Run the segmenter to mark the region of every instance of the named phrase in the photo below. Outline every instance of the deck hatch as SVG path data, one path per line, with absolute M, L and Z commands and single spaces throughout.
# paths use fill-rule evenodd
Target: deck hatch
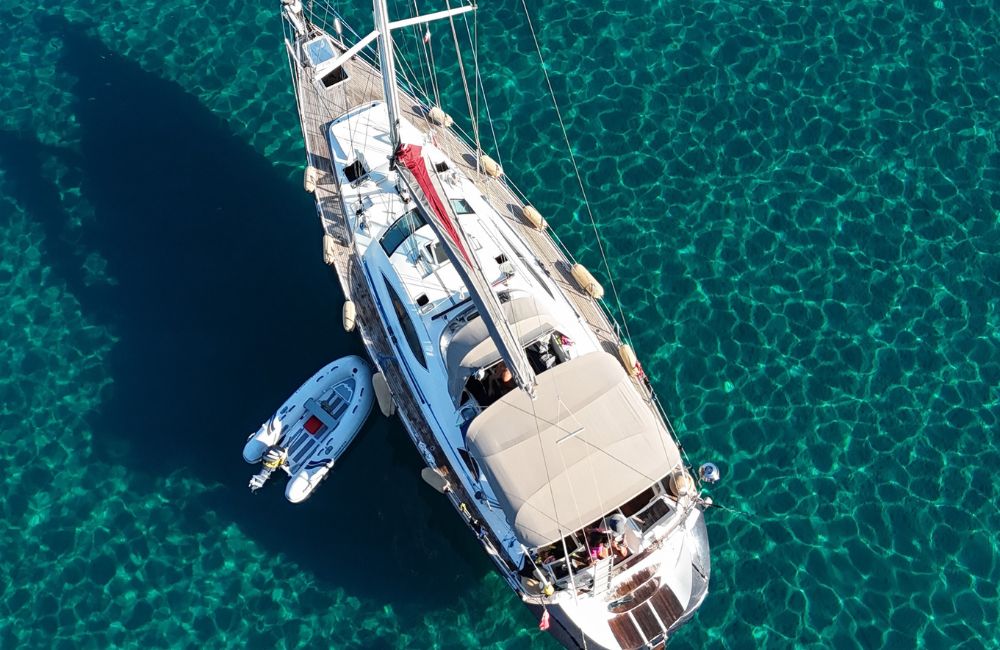
M 313 69 L 313 79 L 327 89 L 346 80 L 350 77 L 343 66 L 332 67 L 339 53 L 339 50 L 329 36 L 323 35 L 304 43 L 302 48 L 308 66 Z

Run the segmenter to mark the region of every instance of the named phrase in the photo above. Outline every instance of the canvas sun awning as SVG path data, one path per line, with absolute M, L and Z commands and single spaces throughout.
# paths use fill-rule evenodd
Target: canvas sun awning
M 561 364 L 539 376 L 535 401 L 522 391 L 511 391 L 473 420 L 467 435 L 467 447 L 484 472 L 518 538 L 529 548 L 548 544 L 591 523 L 635 497 L 680 464 L 679 452 L 656 413 L 644 400 L 615 357 L 603 352 L 594 352 Z

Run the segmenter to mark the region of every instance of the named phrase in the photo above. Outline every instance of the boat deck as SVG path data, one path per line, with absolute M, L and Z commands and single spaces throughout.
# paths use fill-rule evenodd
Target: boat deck
M 295 71 L 298 105 L 309 164 L 319 171 L 315 193 L 318 214 L 328 238 L 325 247 L 327 262 L 335 267 L 346 299 L 353 300 L 357 310 L 357 322 L 363 341 L 386 379 L 401 417 L 410 435 L 427 460 L 432 456 L 439 473 L 453 473 L 445 456 L 437 447 L 434 435 L 425 422 L 416 396 L 411 392 L 399 364 L 395 362 L 393 348 L 354 254 L 336 179 L 332 169 L 325 133 L 330 122 L 353 107 L 383 99 L 381 78 L 376 68 L 357 55 L 345 64 L 350 79 L 322 91 L 313 84 L 308 70 L 300 67 Z M 406 118 L 425 134 L 434 129 L 436 143 L 472 180 L 496 210 L 524 240 L 545 270 L 571 301 L 575 310 L 598 336 L 603 348 L 615 355 L 620 342 L 615 329 L 600 305 L 578 287 L 571 275 L 571 263 L 546 233 L 535 229 L 522 217 L 523 203 L 502 179 L 491 178 L 478 172 L 475 152 L 453 129 L 430 125 L 419 101 L 400 89 L 400 101 Z M 468 519 L 477 518 L 475 511 L 463 510 L 461 504 L 481 511 L 480 504 L 463 490 L 459 481 L 452 480 L 451 502 Z M 501 542 L 490 534 L 490 540 L 498 550 Z
M 490 178 L 477 170 L 477 158 L 473 149 L 452 129 L 433 125 L 426 119 L 424 107 L 414 98 L 400 89 L 400 102 L 406 118 L 425 134 L 434 129 L 436 143 L 473 181 L 495 209 L 524 240 L 553 280 L 570 299 L 577 312 L 597 335 L 606 349 L 616 356 L 619 337 L 600 305 L 580 289 L 571 275 L 571 263 L 547 234 L 532 227 L 522 216 L 524 204 L 502 179 Z M 375 68 L 358 56 L 346 64 L 350 79 L 322 93 L 312 84 L 305 69 L 298 69 L 297 85 L 300 112 L 309 161 L 320 172 L 315 195 L 325 230 L 336 239 L 334 264 L 343 279 L 352 253 L 336 181 L 332 173 L 328 144 L 324 135 L 329 122 L 353 107 L 382 99 L 381 77 Z

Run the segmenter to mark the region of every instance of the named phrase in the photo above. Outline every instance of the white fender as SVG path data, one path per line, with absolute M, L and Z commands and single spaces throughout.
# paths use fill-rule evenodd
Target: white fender
M 596 279 L 587 268 L 578 263 L 572 266 L 571 273 L 581 289 L 597 300 L 603 299 L 604 291 L 603 287 Z
M 427 116 L 430 121 L 435 124 L 441 126 L 449 127 L 453 125 L 453 119 L 449 114 L 445 113 L 441 107 L 435 106 L 428 112 Z
M 680 469 L 671 474 L 670 481 L 670 487 L 672 492 L 678 497 L 683 497 L 690 493 L 694 486 L 693 481 L 686 471 Z
M 305 191 L 309 193 L 314 193 L 318 182 L 319 170 L 310 165 L 305 168 L 303 179 L 303 186 Z
M 346 300 L 343 306 L 343 326 L 346 332 L 351 332 L 355 329 L 356 323 L 356 307 L 352 300 Z
M 374 374 L 372 381 L 375 395 L 381 410 L 386 417 L 389 417 L 395 413 L 395 405 L 392 399 L 391 392 L 384 375 L 380 372 Z
M 528 205 L 523 208 L 523 215 L 528 222 L 537 230 L 544 230 L 547 226 L 547 222 L 537 209 L 530 205 Z
M 323 249 L 324 263 L 330 266 L 335 265 L 336 253 L 336 243 L 334 237 L 329 233 L 325 233 L 323 239 Z
M 500 164 L 484 153 L 480 158 L 480 167 L 485 174 L 493 178 L 498 178 L 503 174 L 503 170 Z
M 637 358 L 634 351 L 630 345 L 626 344 L 621 344 L 618 349 L 618 352 L 623 365 L 630 376 L 635 377 L 639 374 L 639 367 Z

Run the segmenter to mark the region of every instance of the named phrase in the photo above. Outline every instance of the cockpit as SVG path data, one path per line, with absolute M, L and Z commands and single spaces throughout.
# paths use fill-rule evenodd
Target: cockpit
M 480 369 L 471 375 L 466 382 L 460 403 L 464 404 L 473 399 L 482 409 L 488 407 L 516 387 L 512 373 L 502 360 L 490 366 Z M 569 338 L 557 331 L 553 330 L 528 344 L 523 350 L 535 374 L 540 374 L 570 358 L 572 342 Z
M 516 387 L 512 376 L 478 312 L 473 306 L 452 320 L 442 335 L 441 345 L 448 370 L 450 394 L 457 405 L 463 406 L 471 404 L 481 409 L 488 407 Z M 499 297 L 505 318 L 522 345 L 529 362 L 536 374 L 540 374 L 572 357 L 574 352 L 572 341 L 558 330 L 552 317 L 541 308 L 537 300 L 529 296 L 512 296 L 506 292 L 500 292 Z

